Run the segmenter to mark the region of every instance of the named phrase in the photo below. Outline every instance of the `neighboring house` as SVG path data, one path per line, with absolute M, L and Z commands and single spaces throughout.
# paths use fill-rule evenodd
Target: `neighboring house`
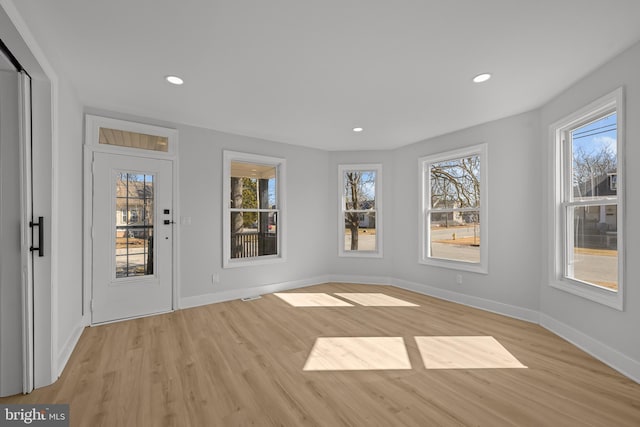
M 362 212 L 358 214 L 358 220 L 359 224 L 358 224 L 360 228 L 376 228 L 376 221 L 375 212 L 373 211 L 371 212 Z M 374 201 L 367 200 L 362 202 L 361 201 L 361 205 L 362 209 L 374 209 L 375 205 Z
M 466 222 L 462 212 L 440 212 L 442 213 L 433 212 L 431 218 L 431 227 L 447 227 L 465 224 Z M 446 201 L 445 206 L 453 208 L 458 208 L 462 205 L 457 199 L 450 197 L 446 197 Z M 434 199 L 434 207 L 439 207 L 439 203 L 443 203 L 445 196 L 440 196 Z
M 144 237 L 145 228 L 153 223 L 153 182 L 129 181 L 118 179 L 116 183 L 116 217 L 117 237 L 124 237 L 126 232 L 129 231 L 129 237 Z
M 575 246 L 580 247 L 599 249 L 616 249 L 617 243 L 615 236 L 617 231 L 617 205 L 596 205 L 594 206 L 587 206 L 583 209 L 576 209 L 574 213 L 575 229 Z M 593 178 L 574 187 L 574 193 L 575 197 L 580 198 L 615 196 L 617 193 L 617 171 L 613 170 L 609 172 Z
M 359 227 L 362 228 L 375 228 L 376 221 L 375 218 L 375 214 L 371 213 L 360 213 L 359 216 Z

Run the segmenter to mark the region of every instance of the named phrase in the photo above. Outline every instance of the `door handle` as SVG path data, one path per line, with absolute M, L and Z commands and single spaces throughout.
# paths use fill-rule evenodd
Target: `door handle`
M 164 220 L 164 225 L 176 224 L 174 223 L 176 222 L 169 220 Z
M 37 247 L 31 246 L 30 249 L 31 252 L 38 251 L 38 256 L 43 258 L 44 254 L 44 219 L 42 216 L 38 216 L 38 222 L 29 221 L 29 227 L 33 229 L 33 227 L 38 227 L 38 242 L 39 246 Z

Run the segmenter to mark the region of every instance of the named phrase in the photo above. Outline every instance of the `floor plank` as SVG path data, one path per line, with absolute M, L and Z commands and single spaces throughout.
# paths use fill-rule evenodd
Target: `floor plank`
M 334 296 L 341 293 L 382 293 L 418 306 L 373 307 L 356 304 L 350 307 L 294 307 L 272 294 L 249 302 L 232 301 L 86 329 L 58 382 L 27 395 L 0 399 L 0 403 L 70 403 L 72 426 L 428 426 L 640 426 L 640 386 L 555 335 L 536 325 L 391 287 L 333 283 L 306 288 L 295 292 L 325 293 Z M 303 371 L 317 337 L 402 337 L 412 369 L 356 371 Z M 414 337 L 442 337 L 491 336 L 526 368 L 518 369 L 426 369 Z

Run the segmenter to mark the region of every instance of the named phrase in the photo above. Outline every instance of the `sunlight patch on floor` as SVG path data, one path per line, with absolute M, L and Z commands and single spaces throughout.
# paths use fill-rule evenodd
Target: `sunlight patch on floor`
M 447 336 L 431 337 L 419 336 L 415 338 L 426 369 L 475 369 L 508 368 L 528 368 L 522 364 L 494 338 L 490 336 Z
M 338 296 L 364 306 L 386 307 L 399 306 L 405 306 L 418 307 L 418 305 L 393 297 L 380 293 L 334 293 Z
M 322 337 L 317 339 L 304 367 L 304 371 L 340 371 L 363 370 L 390 370 L 411 369 L 411 365 L 405 345 L 402 337 Z
M 339 306 L 348 307 L 352 307 L 353 305 L 347 302 L 334 297 L 325 293 L 275 293 L 273 294 L 294 307 L 334 307 Z

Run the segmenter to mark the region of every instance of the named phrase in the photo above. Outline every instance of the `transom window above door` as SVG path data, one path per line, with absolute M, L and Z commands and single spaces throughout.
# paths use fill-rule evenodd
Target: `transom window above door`
M 91 115 L 86 115 L 87 138 L 84 143 L 94 150 L 116 154 L 137 155 L 146 157 L 163 158 L 174 157 L 177 152 L 178 132 L 174 129 L 123 120 Z
M 104 144 L 108 145 L 156 151 L 164 152 L 168 152 L 169 146 L 169 138 L 165 136 L 152 135 L 115 129 L 100 127 L 99 130 L 99 144 Z

